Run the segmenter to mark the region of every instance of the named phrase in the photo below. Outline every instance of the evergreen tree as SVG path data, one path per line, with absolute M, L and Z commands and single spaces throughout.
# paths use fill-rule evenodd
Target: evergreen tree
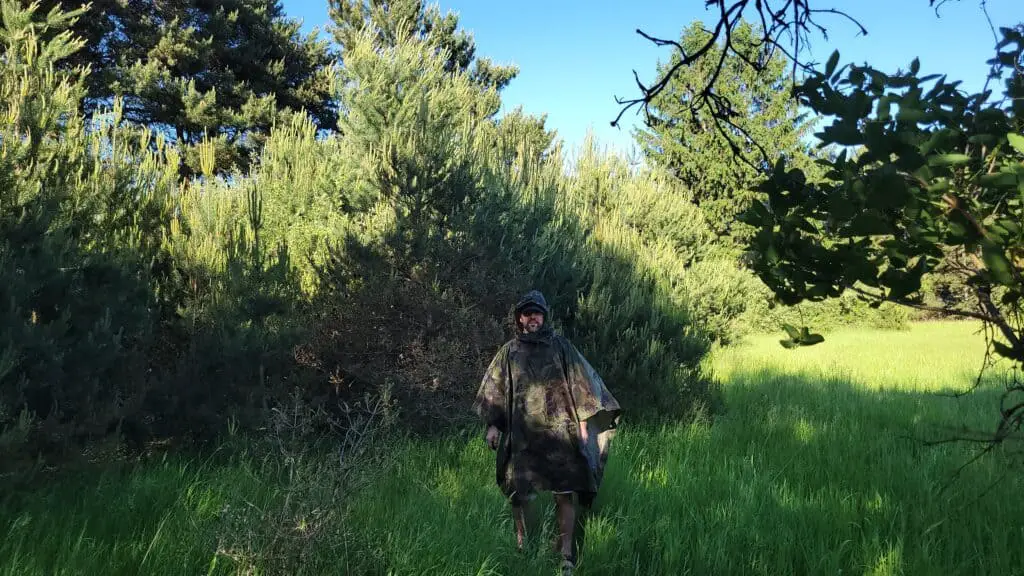
M 647 158 L 679 179 L 688 190 L 692 202 L 702 209 L 715 232 L 740 242 L 749 235 L 749 227 L 737 221 L 737 216 L 747 208 L 755 196 L 754 190 L 760 178 L 760 172 L 755 166 L 735 160 L 730 142 L 743 142 L 750 136 L 764 148 L 770 159 L 782 154 L 797 157 L 798 164 L 809 169 L 810 163 L 799 139 L 811 126 L 802 122 L 795 103 L 786 89 L 786 62 L 779 52 L 771 56 L 764 71 L 760 74 L 744 61 L 768 58 L 758 46 L 758 35 L 750 23 L 742 23 L 732 32 L 731 43 L 740 48 L 742 57 L 727 53 L 721 72 L 714 81 L 717 93 L 727 98 L 736 113 L 730 120 L 735 126 L 727 139 L 713 121 L 708 107 L 690 109 L 702 88 L 709 82 L 721 55 L 721 46 L 715 46 L 698 63 L 678 69 L 665 88 L 651 103 L 650 127 L 637 130 L 635 137 Z M 696 21 L 684 30 L 679 43 L 689 55 L 707 42 L 711 35 Z M 659 66 L 658 80 L 680 60 L 677 50 L 669 62 Z M 759 158 L 759 151 L 751 147 L 740 151 L 748 158 Z
M 125 119 L 162 131 L 182 146 L 185 173 L 199 171 L 198 145 L 207 137 L 215 144 L 217 171 L 246 166 L 261 146 L 272 125 L 291 112 L 306 110 L 321 129 L 334 129 L 337 120 L 336 107 L 332 99 L 333 57 L 327 42 L 301 35 L 299 22 L 286 18 L 280 0 L 247 0 L 154 2 L 137 0 L 93 0 L 88 13 L 76 23 L 71 32 L 86 41 L 82 51 L 68 59 L 64 66 L 90 65 L 92 71 L 83 108 L 88 112 L 109 104 L 114 96 L 123 96 Z M 36 14 L 45 15 L 53 6 L 68 11 L 82 4 L 77 0 L 45 0 Z
M 334 24 L 332 30 L 337 42 L 342 48 L 342 56 L 353 45 L 363 26 L 369 26 L 381 45 L 395 47 L 404 35 L 410 35 L 423 40 L 438 53 L 446 52 L 445 70 L 450 73 L 461 72 L 467 73 L 472 80 L 484 87 L 501 90 L 518 75 L 518 67 L 496 65 L 486 58 L 476 57 L 476 45 L 471 35 L 458 29 L 458 16 L 450 12 L 443 16 L 436 5 L 424 6 L 423 0 L 330 0 L 330 14 Z
M 493 142 L 497 152 L 507 166 L 511 166 L 520 155 L 526 155 L 537 160 L 542 160 L 550 156 L 554 150 L 555 139 L 557 135 L 556 131 L 546 128 L 547 114 L 536 116 L 528 114 L 519 106 L 503 115 L 496 123 L 498 136 Z
M 481 111 L 498 109 L 500 101 L 495 89 L 482 86 L 463 71 L 448 72 L 444 58 L 433 50 L 433 44 L 424 38 L 403 34 L 394 46 L 389 46 L 377 35 L 365 30 L 353 37 L 348 49 L 347 61 L 341 72 L 339 98 L 343 112 L 339 121 L 358 177 L 393 204 L 400 231 L 417 255 L 421 254 L 429 235 L 443 233 L 451 216 L 468 205 L 478 192 L 473 167 L 473 146 L 479 127 L 495 125 Z
M 59 70 L 58 64 L 81 48 L 83 43 L 67 31 L 81 12 L 38 12 L 35 6 L 24 7 L 14 0 L 1 0 L 0 9 L 5 22 L 0 37 L 0 205 L 0 451 L 22 443 L 103 434 L 108 425 L 132 414 L 144 397 L 146 372 L 159 310 L 168 305 L 156 285 L 165 261 L 162 244 L 178 182 L 174 150 L 144 129 L 121 126 L 119 105 L 88 122 L 78 112 L 86 90 L 83 71 Z

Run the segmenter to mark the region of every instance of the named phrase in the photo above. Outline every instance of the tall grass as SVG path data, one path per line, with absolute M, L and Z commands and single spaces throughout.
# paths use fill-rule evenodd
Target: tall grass
M 839 331 L 820 346 L 789 351 L 767 335 L 738 348 L 720 350 L 707 361 L 722 381 L 726 411 L 715 419 L 659 428 L 626 426 L 616 441 L 605 482 L 594 511 L 583 519 L 579 574 L 1024 574 L 1024 504 L 1018 496 L 1024 488 L 1019 441 L 957 472 L 974 452 L 964 444 L 923 445 L 923 440 L 945 438 L 961 427 L 992 428 L 1001 382 L 989 378 L 977 392 L 956 399 L 945 393 L 970 386 L 983 344 L 969 323 L 934 323 L 903 332 Z M 238 459 L 187 464 L 165 461 L 122 473 L 109 472 L 4 493 L 0 511 L 0 574 L 122 573 L 175 574 L 252 572 L 274 573 L 270 565 L 294 574 L 549 574 L 556 560 L 548 553 L 553 520 L 550 496 L 537 501 L 528 551 L 516 553 L 511 517 L 493 482 L 493 456 L 476 433 L 440 441 L 404 441 L 390 453 L 380 477 L 346 495 L 299 492 L 335 514 L 316 538 L 289 537 L 294 557 L 281 559 L 289 549 L 258 545 L 276 540 L 245 538 L 245 532 L 297 534 L 303 515 L 251 514 L 249 522 L 227 521 L 231 509 L 268 511 L 284 506 L 295 485 L 273 460 Z M 237 554 L 238 542 L 249 542 L 249 557 Z M 316 483 L 331 485 L 330 474 L 319 474 Z M 266 518 L 299 520 L 275 525 Z

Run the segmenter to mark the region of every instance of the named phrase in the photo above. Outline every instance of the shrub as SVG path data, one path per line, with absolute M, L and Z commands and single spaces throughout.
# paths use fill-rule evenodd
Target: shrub
M 24 441 L 43 451 L 62 447 L 59 439 L 95 437 L 106 433 L 137 410 L 146 392 L 147 353 L 155 343 L 154 311 L 168 304 L 155 285 L 167 261 L 160 245 L 170 206 L 168 199 L 176 187 L 176 154 L 157 136 L 121 125 L 120 103 L 109 113 L 98 114 L 89 126 L 77 111 L 85 87 L 83 71 L 56 72 L 56 63 L 82 45 L 63 31 L 80 12 L 52 12 L 33 23 L 36 9 L 5 0 L 2 5 L 4 20 L 0 65 L 0 306 L 0 428 L 10 448 Z

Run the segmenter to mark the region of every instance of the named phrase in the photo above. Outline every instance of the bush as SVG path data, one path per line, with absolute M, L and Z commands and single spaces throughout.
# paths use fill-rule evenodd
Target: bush
M 685 414 L 707 402 L 708 391 L 698 367 L 713 342 L 731 342 L 745 331 L 755 288 L 747 275 L 717 251 L 704 218 L 662 173 L 633 170 L 622 158 L 598 154 L 590 141 L 570 166 L 539 120 L 518 112 L 509 122 L 489 118 L 496 96 L 462 73 L 444 70 L 444 56 L 416 37 L 384 49 L 364 35 L 351 47 L 337 95 L 342 104 L 341 133 L 322 136 L 301 113 L 272 131 L 256 164 L 244 174 L 213 176 L 214 146 L 196 149 L 205 173 L 179 183 L 176 152 L 150 133 L 121 125 L 116 110 L 88 132 L 76 107 L 82 76 L 62 80 L 37 59 L 31 70 L 16 55 L 32 37 L 13 34 L 3 66 L 4 94 L 8 95 L 3 140 L 23 144 L 5 148 L 0 174 L 5 180 L 3 276 L 9 329 L 4 333 L 0 415 L 10 446 L 25 445 L 25 430 L 41 431 L 38 420 L 50 422 L 43 436 L 56 440 L 84 432 L 96 436 L 127 429 L 140 443 L 155 436 L 215 440 L 230 424 L 256 432 L 272 410 L 290 401 L 293 391 L 318 410 L 389 386 L 407 423 L 423 433 L 474 424 L 470 406 L 483 370 L 501 343 L 512 336 L 509 309 L 522 292 L 536 287 L 548 294 L 558 326 L 599 369 L 631 416 Z M 58 59 L 75 46 L 44 52 Z
M 24 9 L 4 1 L 3 55 L 0 61 L 0 236 L 0 359 L 0 431 L 8 449 L 25 442 L 39 450 L 60 450 L 60 439 L 81 439 L 104 435 L 136 413 L 146 394 L 145 375 L 151 367 L 147 353 L 157 344 L 153 310 L 165 309 L 167 302 L 156 286 L 167 260 L 160 245 L 176 183 L 176 154 L 148 131 L 121 126 L 119 102 L 111 112 L 97 115 L 89 127 L 77 111 L 84 89 L 83 72 L 57 73 L 55 64 L 82 45 L 62 31 L 78 13 L 51 13 L 33 25 L 34 8 Z M 53 36 L 41 44 L 39 37 Z

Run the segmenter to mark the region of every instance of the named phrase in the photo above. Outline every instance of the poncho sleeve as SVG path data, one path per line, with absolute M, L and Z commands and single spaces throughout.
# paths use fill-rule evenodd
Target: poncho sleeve
M 484 422 L 486 426 L 494 426 L 503 433 L 507 433 L 508 429 L 507 417 L 508 407 L 508 389 L 509 381 L 508 362 L 509 346 L 506 344 L 500 348 L 491 362 L 483 377 L 476 397 L 475 406 L 476 413 Z
M 608 389 L 599 374 L 576 347 L 568 339 L 563 339 L 563 360 L 565 364 L 566 376 L 578 419 L 581 422 L 587 421 L 591 428 L 599 433 L 617 427 L 621 413 L 621 409 L 617 401 Z

